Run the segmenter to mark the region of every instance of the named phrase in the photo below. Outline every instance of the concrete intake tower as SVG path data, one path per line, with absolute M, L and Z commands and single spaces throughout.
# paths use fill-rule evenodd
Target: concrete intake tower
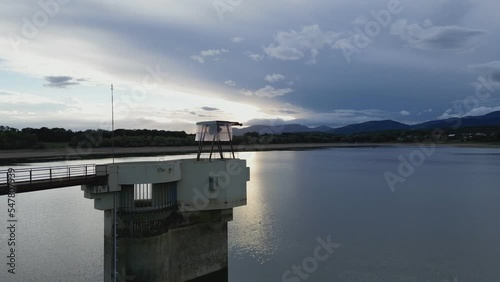
M 104 211 L 104 282 L 119 281 L 187 281 L 206 276 L 215 272 L 227 270 L 228 264 L 228 223 L 233 217 L 233 208 L 247 204 L 246 183 L 249 179 L 249 170 L 245 160 L 236 159 L 232 147 L 232 126 L 242 124 L 225 121 L 199 122 L 196 139 L 199 143 L 197 158 L 166 161 L 114 163 L 96 166 L 96 175 L 107 177 L 107 183 L 100 185 L 81 185 L 85 197 L 94 200 L 94 208 Z M 230 158 L 224 158 L 221 142 L 230 142 Z M 205 141 L 211 143 L 209 158 L 201 158 Z M 215 146 L 218 159 L 212 158 Z

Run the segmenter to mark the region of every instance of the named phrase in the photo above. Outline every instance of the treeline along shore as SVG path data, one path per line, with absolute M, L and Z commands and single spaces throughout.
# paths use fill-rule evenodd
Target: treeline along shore
M 84 155 L 88 157 L 108 156 L 111 152 L 110 148 L 114 140 L 115 153 L 122 155 L 135 155 L 189 153 L 196 152 L 195 134 L 189 134 L 183 131 L 171 131 L 142 129 L 138 130 L 124 129 L 115 129 L 114 136 L 110 130 L 96 130 L 74 131 L 61 128 L 28 128 L 18 129 L 0 125 L 0 161 L 12 160 L 67 157 L 73 155 Z M 236 149 L 242 151 L 255 150 L 294 149 L 320 147 L 370 146 L 400 144 L 411 144 L 433 140 L 440 144 L 471 146 L 500 146 L 500 126 L 493 127 L 465 127 L 457 129 L 439 129 L 439 140 L 435 140 L 436 130 L 395 130 L 349 134 L 337 134 L 326 132 L 314 132 L 267 134 L 261 134 L 254 132 L 249 132 L 239 136 L 234 136 L 233 143 Z

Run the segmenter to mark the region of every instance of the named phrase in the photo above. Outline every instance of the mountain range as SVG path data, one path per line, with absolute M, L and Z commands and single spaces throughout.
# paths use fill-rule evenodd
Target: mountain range
M 307 132 L 323 132 L 339 134 L 370 133 L 369 132 L 396 130 L 429 130 L 437 128 L 450 128 L 454 126 L 464 127 L 493 126 L 500 126 L 500 111 L 496 111 L 482 116 L 468 116 L 460 118 L 453 118 L 429 121 L 413 125 L 409 125 L 391 120 L 372 121 L 349 125 L 337 128 L 332 128 L 327 126 L 309 127 L 299 124 L 286 124 L 275 126 L 255 125 L 244 128 L 233 128 L 233 134 L 239 136 L 251 132 L 262 134 L 300 133 Z

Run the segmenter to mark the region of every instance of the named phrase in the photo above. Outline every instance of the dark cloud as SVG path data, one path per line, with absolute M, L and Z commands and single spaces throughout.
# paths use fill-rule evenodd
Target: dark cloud
M 428 38 L 422 38 L 422 44 L 430 47 L 431 48 L 450 50 L 460 50 L 466 48 L 470 40 L 485 33 L 484 31 L 457 27 L 454 26 L 445 27 L 437 28 L 432 32 Z
M 491 81 L 496 82 L 500 82 L 500 61 L 492 61 L 492 62 L 481 64 L 477 64 L 469 66 L 470 69 L 480 72 L 484 75 L 486 75 Z
M 500 82 L 500 71 L 496 71 L 492 73 L 491 78 L 494 82 Z
M 436 8 L 431 11 L 431 17 L 436 24 L 441 25 L 447 25 L 447 24 L 459 22 L 471 12 L 475 8 L 473 7 L 481 4 L 475 1 L 463 0 L 454 0 L 452 1 L 442 1 Z
M 205 111 L 216 111 L 220 110 L 220 109 L 212 107 L 208 107 L 207 106 L 200 108 Z
M 46 76 L 45 79 L 48 83 L 43 85 L 46 87 L 59 88 L 66 88 L 67 86 L 78 85 L 83 81 L 86 81 L 86 79 L 80 78 L 81 79 L 76 79 L 72 77 L 68 76 Z

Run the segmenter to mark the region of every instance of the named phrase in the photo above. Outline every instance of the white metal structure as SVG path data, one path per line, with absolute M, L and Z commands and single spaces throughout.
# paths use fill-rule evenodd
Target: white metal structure
M 221 159 L 223 159 L 223 152 L 221 142 L 229 142 L 231 147 L 231 151 L 233 158 L 235 158 L 234 151 L 232 144 L 232 126 L 242 126 L 242 124 L 237 122 L 223 121 L 207 121 L 203 122 L 197 122 L 197 130 L 196 137 L 195 141 L 199 142 L 198 154 L 197 155 L 197 160 L 200 160 L 200 156 L 202 151 L 204 142 L 212 142 L 209 159 L 210 161 L 212 156 L 214 146 L 216 143 Z

